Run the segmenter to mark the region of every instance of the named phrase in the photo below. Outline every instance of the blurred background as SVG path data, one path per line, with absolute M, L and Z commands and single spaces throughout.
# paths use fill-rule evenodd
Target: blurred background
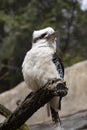
M 23 79 L 21 71 L 21 67 L 24 57 L 26 53 L 31 47 L 32 36 L 32 32 L 35 30 L 44 28 L 50 26 L 59 31 L 59 35 L 57 44 L 59 49 L 58 48 L 58 53 L 60 54 L 63 59 L 64 66 L 66 67 L 76 63 L 83 60 L 87 59 L 87 1 L 85 0 L 0 0 L 0 93 L 1 93 L 12 88 L 22 81 L 23 81 Z

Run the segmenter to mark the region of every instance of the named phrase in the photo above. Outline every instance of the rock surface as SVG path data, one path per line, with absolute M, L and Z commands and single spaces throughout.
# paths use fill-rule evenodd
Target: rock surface
M 71 115 L 63 117 L 62 120 L 62 127 L 60 127 L 56 130 L 87 130 L 87 110 L 83 110 L 85 111 L 80 111 Z M 55 130 L 56 129 L 54 123 L 53 125 L 51 121 L 47 122 L 45 122 L 40 124 L 32 125 L 30 125 L 30 130 Z
M 76 111 L 82 110 L 87 108 L 87 102 L 86 104 L 87 100 L 87 59 L 86 61 L 80 62 L 72 66 L 65 69 L 65 79 L 67 83 L 67 87 L 69 88 L 69 91 L 67 96 L 63 98 L 62 107 L 62 111 L 60 112 L 64 115 L 71 114 L 74 112 L 78 112 Z
M 70 67 L 66 68 L 65 73 L 65 79 L 67 83 L 67 87 L 69 88 L 69 92 L 67 96 L 63 98 L 62 103 L 62 109 L 60 113 L 61 116 L 72 114 L 78 111 L 82 110 L 87 109 L 87 78 L 87 59 L 86 61 L 80 62 Z M 24 82 L 23 82 L 21 83 L 13 89 L 4 93 L 3 92 L 0 96 L 0 104 L 2 104 L 6 106 L 8 108 L 13 111 L 17 107 L 16 102 L 19 100 L 23 100 L 31 90 L 30 91 Z M 44 106 L 33 115 L 28 121 L 29 124 L 34 124 L 51 120 L 51 118 L 48 118 L 46 110 L 46 106 Z M 4 120 L 4 117 L 3 119 L 1 115 L 0 117 L 0 122 Z

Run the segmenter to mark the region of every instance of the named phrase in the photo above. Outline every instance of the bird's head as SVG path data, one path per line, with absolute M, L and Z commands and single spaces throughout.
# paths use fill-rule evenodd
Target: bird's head
M 33 32 L 33 36 L 32 45 L 38 45 L 42 46 L 46 45 L 54 48 L 55 50 L 56 48 L 56 38 L 58 35 L 58 31 L 54 31 L 54 29 L 50 27 L 47 27 L 47 28 L 40 30 L 35 31 Z

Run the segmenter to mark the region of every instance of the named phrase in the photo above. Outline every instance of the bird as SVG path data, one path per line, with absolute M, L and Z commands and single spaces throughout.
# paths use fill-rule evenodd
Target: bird
M 23 76 L 25 81 L 28 86 L 33 92 L 39 89 L 46 84 L 49 80 L 57 78 L 57 79 L 62 80 L 64 79 L 64 68 L 63 64 L 61 60 L 57 55 L 56 53 L 57 43 L 58 31 L 56 31 L 51 27 L 47 27 L 45 28 L 40 30 L 36 30 L 33 32 L 32 39 L 32 46 L 30 50 L 26 53 L 22 66 L 22 70 Z M 60 108 L 59 107 L 59 97 L 54 97 L 49 103 L 50 108 L 52 116 L 52 119 L 55 123 L 58 122 L 59 118 L 58 112 Z

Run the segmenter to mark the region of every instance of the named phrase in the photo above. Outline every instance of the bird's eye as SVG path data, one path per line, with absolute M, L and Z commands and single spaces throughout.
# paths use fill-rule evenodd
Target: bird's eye
M 34 39 L 33 38 L 33 43 L 35 43 L 39 40 L 44 38 L 47 34 L 48 33 L 45 33 L 40 36 Z
M 41 35 L 40 38 L 40 39 L 44 38 L 47 34 L 48 33 L 45 33 Z

